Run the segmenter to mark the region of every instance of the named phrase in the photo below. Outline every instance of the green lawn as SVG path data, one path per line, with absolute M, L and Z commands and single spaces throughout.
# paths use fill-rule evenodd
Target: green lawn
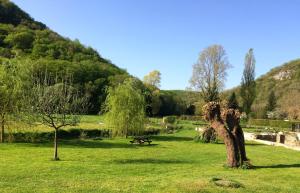
M 129 145 L 129 139 L 107 139 L 99 141 L 89 140 L 81 140 L 61 141 L 59 149 L 60 161 L 51 161 L 52 153 L 52 143 L 25 144 L 25 143 L 0 144 L 0 193 L 13 192 L 111 192 L 160 192 L 164 193 L 183 192 L 258 192 L 265 193 L 270 192 L 295 193 L 300 192 L 300 152 L 290 150 L 282 148 L 248 143 L 246 147 L 248 154 L 256 168 L 251 170 L 231 169 L 223 167 L 226 158 L 224 144 L 206 144 L 196 143 L 191 139 L 196 133 L 192 130 L 185 129 L 175 134 L 157 136 L 153 137 L 153 145 Z M 243 187 L 239 189 L 219 187 L 210 182 L 213 177 L 223 178 L 241 183 Z

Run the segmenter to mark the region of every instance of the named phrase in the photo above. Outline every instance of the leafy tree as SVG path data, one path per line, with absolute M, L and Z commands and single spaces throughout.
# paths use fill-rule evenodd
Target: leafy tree
M 23 31 L 25 32 L 12 33 L 6 36 L 6 39 L 5 37 L 4 42 L 18 49 L 28 49 L 32 47 L 32 44 L 34 40 L 34 34 L 30 31 Z
M 6 127 L 9 117 L 13 115 L 18 109 L 20 104 L 21 90 L 21 81 L 18 75 L 18 67 L 15 65 L 10 61 L 5 60 L 1 62 L 0 69 L 0 123 L 1 127 L 0 142 L 3 143 L 4 141 L 5 125 Z
M 228 108 L 238 109 L 239 108 L 238 101 L 237 101 L 235 92 L 233 92 L 228 99 Z
M 221 45 L 213 45 L 206 48 L 201 52 L 197 63 L 193 65 L 193 72 L 192 76 L 190 80 L 191 85 L 195 90 L 199 90 L 205 102 L 214 101 L 219 100 L 219 92 L 223 87 L 226 79 L 227 73 L 227 69 L 230 68 L 230 65 L 227 58 L 226 53 L 224 49 Z
M 135 135 L 139 134 L 143 131 L 144 127 L 145 119 L 145 101 L 140 89 L 138 89 L 137 83 L 135 79 L 129 78 L 124 83 L 119 85 L 115 87 L 110 87 L 108 90 L 108 94 L 105 102 L 105 106 L 104 110 L 108 113 L 105 114 L 107 126 L 112 129 L 115 136 L 123 136 L 127 137 L 129 135 Z
M 267 106 L 266 107 L 266 111 L 271 111 L 275 110 L 277 104 L 275 103 L 277 103 L 275 94 L 273 90 L 272 90 L 269 95 L 268 100 Z
M 153 70 L 155 71 L 150 72 L 148 75 L 144 76 L 143 82 L 145 83 L 143 84 L 149 85 L 153 87 L 158 88 L 160 87 L 161 77 L 161 73 L 157 70 Z
M 55 78 L 55 79 L 48 78 L 52 76 L 45 76 L 44 79 L 35 79 L 31 92 L 27 99 L 29 102 L 29 109 L 31 114 L 34 115 L 36 119 L 32 119 L 33 122 L 40 121 L 41 123 L 54 129 L 54 160 L 59 160 L 58 153 L 58 130 L 66 126 L 72 125 L 76 125 L 80 120 L 78 114 L 84 110 L 86 106 L 86 99 L 80 96 L 78 92 L 71 86 L 72 82 L 70 77 L 65 77 L 62 79 Z
M 256 96 L 256 92 L 255 73 L 255 58 L 253 53 L 253 49 L 250 49 L 246 55 L 245 57 L 244 70 L 241 84 L 241 88 L 240 93 L 242 100 L 242 106 L 247 115 L 251 112 L 251 107 L 253 103 Z

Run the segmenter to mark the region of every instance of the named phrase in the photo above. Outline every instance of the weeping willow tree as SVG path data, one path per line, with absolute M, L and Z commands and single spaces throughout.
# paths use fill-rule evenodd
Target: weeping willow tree
M 105 106 L 105 111 L 107 112 L 105 117 L 107 126 L 113 131 L 113 136 L 123 136 L 127 137 L 129 135 L 137 135 L 141 133 L 144 129 L 145 117 L 145 103 L 144 98 L 141 92 L 135 79 L 130 78 L 124 81 L 126 82 L 115 87 L 110 87 L 108 90 L 108 95 L 106 99 Z

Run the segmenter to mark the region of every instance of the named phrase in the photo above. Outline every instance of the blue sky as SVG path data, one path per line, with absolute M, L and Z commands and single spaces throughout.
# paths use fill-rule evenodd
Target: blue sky
M 239 85 L 242 76 L 244 57 L 249 48 L 253 48 L 256 59 L 256 77 L 260 76 L 274 67 L 291 60 L 300 58 L 300 1 L 296 0 L 191 0 L 88 0 L 84 1 L 74 0 L 12 0 L 35 19 L 44 23 L 53 30 L 66 37 L 73 39 L 77 38 L 84 44 L 95 48 L 105 58 L 109 59 L 117 65 L 125 69 L 131 74 L 141 78 L 152 70 L 159 70 L 162 74 L 161 89 L 184 89 L 188 86 L 192 71 L 192 65 L 196 62 L 200 51 L 211 44 L 222 44 L 227 52 L 229 61 L 234 67 L 228 71 L 226 89 Z

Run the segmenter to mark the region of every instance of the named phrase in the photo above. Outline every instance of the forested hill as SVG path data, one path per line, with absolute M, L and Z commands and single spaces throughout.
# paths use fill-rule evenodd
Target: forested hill
M 257 96 L 252 107 L 252 109 L 256 118 L 263 118 L 265 115 L 265 108 L 268 102 L 269 95 L 273 90 L 275 94 L 275 100 L 277 104 L 275 111 L 277 115 L 283 118 L 296 119 L 300 119 L 300 59 L 297 59 L 284 64 L 278 67 L 272 69 L 267 73 L 256 80 L 256 86 L 257 84 L 256 92 Z M 238 87 L 226 92 L 229 95 L 234 90 L 239 97 L 239 87 Z
M 57 74 L 63 72 L 73 73 L 74 79 L 74 85 L 90 96 L 91 106 L 88 113 L 96 113 L 99 111 L 101 103 L 105 100 L 105 89 L 107 85 L 114 84 L 119 81 L 121 81 L 126 77 L 130 75 L 124 70 L 119 68 L 108 60 L 101 57 L 93 48 L 84 46 L 77 40 L 73 41 L 67 38 L 61 36 L 50 29 L 44 24 L 36 21 L 18 7 L 13 3 L 7 0 L 0 0 L 0 60 L 1 62 L 9 60 L 29 63 L 33 65 L 37 71 L 45 70 L 49 73 Z

